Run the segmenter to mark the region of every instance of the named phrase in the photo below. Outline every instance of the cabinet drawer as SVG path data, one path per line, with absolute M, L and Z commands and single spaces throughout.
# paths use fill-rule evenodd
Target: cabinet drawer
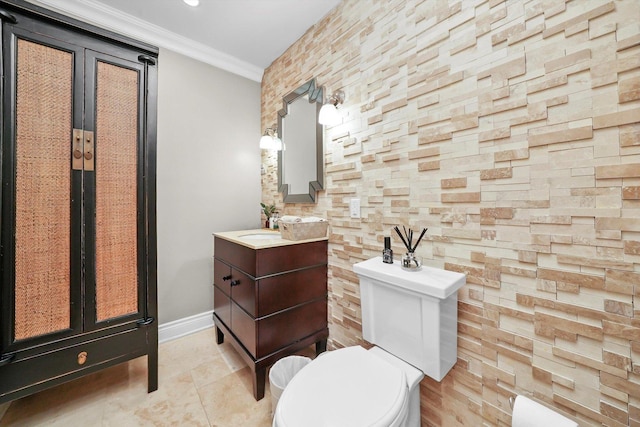
M 257 312 L 256 317 L 260 317 L 322 297 L 327 294 L 327 265 L 323 265 L 312 268 L 296 271 L 261 279 L 259 281 L 257 291 L 258 297 Z
M 230 296 L 231 267 L 218 259 L 214 257 L 214 269 L 213 273 L 214 281 L 214 285 L 220 289 L 220 290 Z
M 256 250 L 216 237 L 215 242 L 215 258 L 228 264 L 256 278 L 278 273 L 327 263 L 327 241 L 321 241 L 295 244 Z
M 256 321 L 233 302 L 231 305 L 231 330 L 248 352 L 255 358 L 257 357 L 256 344 Z
M 100 368 L 100 364 L 107 366 L 117 363 L 119 358 L 123 361 L 146 354 L 147 342 L 146 328 L 136 328 L 112 335 L 87 341 L 83 343 L 64 347 L 20 360 L 20 355 L 16 353 L 16 360 L 0 368 L 0 396 L 53 378 L 62 378 L 85 371 L 92 371 Z M 79 363 L 82 359 L 81 353 L 86 353 L 84 363 Z
M 328 307 L 326 297 L 279 313 L 275 315 L 255 320 L 233 303 L 231 307 L 233 332 L 240 342 L 255 359 L 264 357 L 286 346 L 325 328 L 327 324 Z
M 327 241 L 312 242 L 257 250 L 256 269 L 256 278 L 272 274 L 294 270 L 327 263 Z
M 231 302 L 230 297 L 221 290 L 218 286 L 214 286 L 214 312 L 220 319 L 229 329 L 231 326 Z
M 255 277 L 256 250 L 216 237 L 215 236 L 214 243 L 215 257 L 233 266 L 242 271 Z
M 241 307 L 253 317 L 256 317 L 256 283 L 253 278 L 235 269 L 232 269 L 231 297 L 235 303 Z
M 325 328 L 327 324 L 327 319 L 328 307 L 326 297 L 318 300 L 299 306 L 272 316 L 268 316 L 256 321 L 257 334 L 258 338 L 256 353 L 257 358 L 266 356 L 286 346 Z

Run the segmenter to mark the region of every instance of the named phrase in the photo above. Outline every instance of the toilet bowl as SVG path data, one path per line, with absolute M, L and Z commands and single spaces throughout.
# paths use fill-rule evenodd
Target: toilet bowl
M 274 416 L 273 427 L 325 427 L 329 426 L 370 427 L 407 427 L 420 426 L 419 383 L 424 376 L 421 371 L 377 347 L 367 350 L 362 347 L 354 346 L 325 353 L 303 368 L 288 384 L 279 400 Z
M 322 354 L 299 371 L 284 389 L 275 411 L 273 427 L 420 427 L 420 382 L 426 375 L 440 382 L 457 361 L 457 290 L 467 282 L 464 274 L 423 266 L 421 271 L 405 271 L 398 263 L 384 264 L 380 256 L 354 265 L 354 269 L 360 280 L 363 338 L 374 346 L 369 351 L 359 346 L 348 347 Z

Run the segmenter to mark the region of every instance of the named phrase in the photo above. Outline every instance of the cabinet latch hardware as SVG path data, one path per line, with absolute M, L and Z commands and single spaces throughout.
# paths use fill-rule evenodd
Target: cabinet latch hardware
M 3 366 L 8 364 L 12 361 L 15 356 L 15 354 L 11 353 L 13 354 L 5 354 L 0 356 L 0 366 Z
M 236 286 L 240 285 L 240 280 L 233 280 L 232 282 L 231 280 L 230 286 Z
M 86 362 L 88 354 L 86 351 L 81 351 L 77 356 L 77 362 L 79 365 L 83 365 Z
M 94 171 L 94 133 L 91 131 L 84 131 L 84 140 L 85 144 L 84 151 L 84 171 Z
M 83 145 L 83 129 L 73 129 L 72 157 L 72 170 L 83 170 L 83 158 L 84 154 Z
M 73 129 L 72 160 L 72 169 L 77 170 L 94 171 L 94 132 L 90 131 L 85 131 L 81 129 Z
M 223 276 L 223 281 L 227 281 L 231 279 L 232 276 L 230 275 L 226 275 L 228 276 Z
M 153 317 L 149 317 L 147 318 L 141 319 L 137 321 L 137 327 L 146 326 L 154 322 L 155 319 Z

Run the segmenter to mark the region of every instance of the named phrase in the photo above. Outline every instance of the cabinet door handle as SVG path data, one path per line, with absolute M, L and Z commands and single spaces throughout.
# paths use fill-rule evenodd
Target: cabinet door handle
M 231 279 L 232 276 L 230 275 L 226 275 L 228 276 L 223 276 L 223 281 L 227 281 Z
M 137 327 L 146 326 L 154 322 L 154 318 L 152 317 L 147 317 L 149 318 L 144 318 L 137 321 Z
M 240 285 L 240 280 L 234 280 L 232 281 L 231 281 L 230 285 L 232 286 L 236 286 Z

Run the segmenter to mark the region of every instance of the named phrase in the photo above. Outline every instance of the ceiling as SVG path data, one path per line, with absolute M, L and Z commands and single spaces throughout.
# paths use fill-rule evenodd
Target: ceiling
M 264 70 L 311 27 L 336 6 L 342 0 L 200 0 L 200 6 L 190 7 L 181 0 L 29 0 L 66 14 L 196 58 L 260 82 Z M 227 61 L 231 67 L 220 66 Z

